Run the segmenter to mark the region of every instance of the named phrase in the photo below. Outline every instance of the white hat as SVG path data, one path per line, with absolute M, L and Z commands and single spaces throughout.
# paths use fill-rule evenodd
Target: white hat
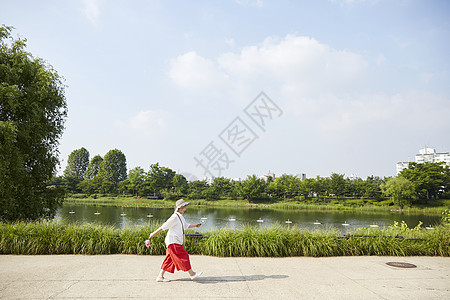
M 186 202 L 182 199 L 180 199 L 176 201 L 176 205 L 175 210 L 177 210 L 182 207 L 186 206 L 190 203 L 188 202 Z

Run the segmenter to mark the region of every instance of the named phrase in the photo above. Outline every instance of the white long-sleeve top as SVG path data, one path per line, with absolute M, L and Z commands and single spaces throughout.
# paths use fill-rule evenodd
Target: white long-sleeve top
M 160 228 L 163 230 L 168 230 L 168 232 L 165 239 L 166 246 L 167 246 L 174 243 L 182 245 L 183 243 L 183 226 L 185 231 L 188 227 L 189 229 L 190 224 L 188 224 L 182 214 L 178 213 L 179 212 L 174 212 Z

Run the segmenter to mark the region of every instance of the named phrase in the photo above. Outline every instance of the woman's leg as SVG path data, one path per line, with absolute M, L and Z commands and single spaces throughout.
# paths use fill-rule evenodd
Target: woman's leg
M 162 269 L 161 269 L 159 274 L 158 277 L 160 278 L 164 278 L 164 275 L 166 271 Z
M 174 273 L 175 267 L 174 261 L 173 261 L 171 252 L 168 247 L 168 249 L 166 251 L 166 256 L 161 266 L 161 270 L 159 276 L 160 278 L 164 278 L 164 276 L 165 272 Z

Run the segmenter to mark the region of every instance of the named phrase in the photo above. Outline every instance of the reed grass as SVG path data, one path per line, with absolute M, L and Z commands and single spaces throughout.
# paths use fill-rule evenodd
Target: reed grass
M 439 226 L 432 230 L 427 230 L 420 228 L 412 229 L 392 226 L 386 229 L 373 228 L 356 230 L 343 238 L 338 230 L 330 229 L 319 231 L 310 231 L 295 227 L 287 228 L 279 224 L 268 228 L 262 228 L 247 226 L 241 229 L 217 229 L 202 233 L 209 238 L 198 239 L 188 238 L 185 247 L 190 254 L 226 257 L 276 257 L 309 256 L 314 257 L 376 255 L 383 256 L 450 256 L 450 226 Z M 119 229 L 110 226 L 67 224 L 52 221 L 28 223 L 21 222 L 11 223 L 0 223 L 0 254 L 21 254 L 25 255 L 56 254 L 85 254 L 89 255 L 110 254 L 165 255 L 164 233 L 161 233 L 152 239 L 152 245 L 148 248 L 144 246 L 144 241 L 150 233 L 158 228 L 160 224 L 154 223 L 144 226 Z M 364 235 L 364 237 L 357 237 L 353 235 Z M 409 239 L 425 239 L 423 240 L 407 240 Z

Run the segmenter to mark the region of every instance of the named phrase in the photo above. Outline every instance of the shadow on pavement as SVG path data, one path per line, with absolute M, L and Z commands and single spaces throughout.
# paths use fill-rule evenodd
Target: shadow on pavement
M 194 281 L 194 282 L 202 284 L 210 284 L 224 282 L 237 282 L 252 281 L 256 281 L 268 279 L 284 279 L 290 277 L 286 275 L 272 275 L 268 276 L 264 275 L 251 275 L 249 276 L 216 276 L 212 277 L 202 276 L 195 280 Z M 188 278 L 184 278 L 182 279 L 171 280 L 174 282 L 177 281 L 190 281 L 190 279 Z

